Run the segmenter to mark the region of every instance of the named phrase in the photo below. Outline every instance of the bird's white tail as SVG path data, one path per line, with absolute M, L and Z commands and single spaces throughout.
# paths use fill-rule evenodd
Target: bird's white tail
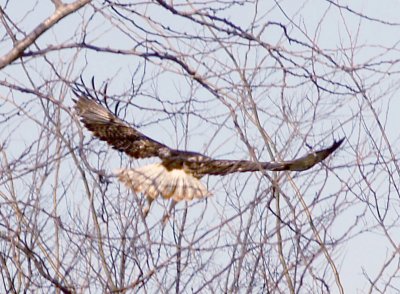
M 187 200 L 191 200 L 195 198 L 202 198 L 212 195 L 200 181 L 200 180 L 180 169 L 175 169 L 168 171 L 161 163 L 157 163 L 133 169 L 121 169 L 114 171 L 120 181 L 128 187 L 137 193 L 141 192 L 147 196 L 154 199 L 159 195 L 167 199 L 171 198 L 176 201 Z

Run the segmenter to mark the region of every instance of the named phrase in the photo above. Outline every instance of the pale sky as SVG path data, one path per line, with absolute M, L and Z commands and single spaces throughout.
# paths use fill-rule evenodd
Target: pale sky
M 292 22 L 299 25 L 299 29 L 293 29 L 290 33 L 301 39 L 305 38 L 300 31 L 313 38 L 314 43 L 322 50 L 338 50 L 336 54 L 342 63 L 348 66 L 383 60 L 397 60 L 400 56 L 400 1 L 342 1 L 341 6 L 351 5 L 352 9 L 363 14 L 369 18 L 360 18 L 344 10 L 328 9 L 328 1 L 307 1 L 278 1 L 286 16 L 277 7 L 271 12 L 260 4 L 259 11 L 265 10 L 269 21 L 279 21 L 285 24 Z M 219 103 L 210 99 L 206 91 L 200 89 L 196 94 L 199 110 L 209 119 L 210 123 L 195 117 L 191 118 L 188 144 L 181 140 L 184 131 L 178 120 L 174 120 L 162 115 L 163 105 L 143 96 L 137 100 L 138 105 L 148 108 L 148 112 L 141 112 L 138 107 L 131 106 L 127 110 L 126 120 L 143 126 L 142 131 L 173 147 L 208 153 L 210 155 L 229 158 L 236 156 L 248 158 L 244 144 L 231 132 L 232 123 L 228 122 L 216 136 L 217 126 L 211 122 L 221 122 L 220 117 L 229 117 L 228 111 Z M 364 293 L 369 286 L 362 272 L 368 273 L 373 279 L 393 251 L 393 249 L 379 228 L 369 229 L 377 223 L 372 213 L 367 212 L 353 232 L 363 231 L 359 235 L 341 243 L 339 251 L 333 257 L 339 269 L 342 282 L 346 293 Z M 357 71 L 357 75 L 367 85 L 371 85 L 370 97 L 376 98 L 382 96 L 379 109 L 389 142 L 399 143 L 399 129 L 400 121 L 398 113 L 400 108 L 398 64 L 385 64 L 374 69 Z M 91 52 L 80 62 L 87 63 L 82 75 L 89 80 L 94 74 L 98 83 L 114 78 L 110 84 L 109 93 L 123 93 L 129 87 L 133 73 L 142 60 L 108 54 L 97 55 Z M 357 132 L 351 132 L 352 122 L 347 120 L 351 113 L 367 107 L 360 97 L 347 96 L 333 116 L 326 117 L 317 128 L 323 131 L 333 130 L 334 136 L 323 141 L 324 146 L 331 144 L 331 140 L 346 136 L 347 140 L 343 149 L 338 151 L 330 163 L 336 166 L 342 163 L 354 163 L 356 159 L 353 147 L 359 140 Z M 181 97 L 190 97 L 192 93 L 187 81 L 178 75 L 174 76 L 160 72 L 159 68 L 149 64 L 147 70 L 154 71 L 154 82 L 152 86 L 162 98 L 171 102 L 164 105 L 168 110 L 174 110 L 183 105 Z M 41 7 L 20 9 L 20 0 L 9 4 L 7 13 L 15 19 L 21 18 L 32 8 L 22 26 L 28 31 L 51 13 L 53 8 L 50 1 L 26 1 L 30 4 L 34 3 Z M 99 45 L 128 49 L 131 47 L 127 37 L 115 31 L 107 24 L 95 19 L 90 25 L 94 33 L 89 34 L 92 41 Z M 83 9 L 78 14 L 69 16 L 40 38 L 38 44 L 61 43 L 73 36 L 78 29 Z M 217 197 L 225 185 L 236 185 L 237 178 L 233 177 L 229 179 L 211 178 L 209 184 L 216 197 L 211 200 L 209 206 L 214 206 L 220 217 L 229 217 L 221 208 L 226 200 Z M 338 231 L 333 234 L 339 236 L 365 207 L 363 203 L 357 204 L 354 196 L 340 194 L 340 197 L 349 197 L 355 204 L 338 218 L 333 227 Z M 255 11 L 244 8 L 233 9 L 227 18 L 244 27 L 252 20 Z M 26 81 L 19 66 L 9 66 L 0 75 L 0 79 Z M 15 142 L 26 140 L 38 131 L 34 126 L 31 132 L 30 122 L 26 122 L 27 126 L 13 135 Z M 280 93 L 277 89 L 259 91 L 260 104 L 267 104 Z M 295 155 L 301 142 L 293 141 L 295 148 L 276 144 L 285 151 L 289 157 Z M 400 239 L 400 231 L 396 222 L 390 230 L 390 235 L 398 246 Z M 265 41 L 279 43 L 279 35 L 268 31 L 261 35 Z M 73 52 L 62 51 L 62 54 L 56 52 L 49 55 L 63 60 L 68 64 Z M 389 197 L 393 197 L 387 187 L 386 175 L 382 174 L 378 180 L 378 189 L 386 189 Z M 324 191 L 340 191 L 337 181 L 332 180 Z M 293 91 L 287 90 L 292 95 L 307 95 L 308 89 L 297 88 Z M 388 224 L 398 216 L 398 208 L 390 208 Z M 269 113 L 262 113 L 261 118 L 266 127 L 271 127 Z M 300 49 L 296 45 L 282 41 L 281 45 L 290 51 Z M 345 53 L 352 60 L 346 60 L 338 48 L 346 50 L 356 44 L 356 48 Z M 385 76 L 378 72 L 378 68 L 387 69 L 398 74 Z M 244 196 L 253 197 L 253 185 L 247 185 Z M 156 128 L 154 124 L 146 127 L 147 123 L 153 122 L 156 117 L 162 119 Z M 115 160 L 109 170 L 120 166 L 121 162 Z M 399 145 L 392 144 L 393 149 L 398 155 L 400 151 Z M 373 119 L 372 115 L 366 119 L 365 125 L 372 124 Z M 175 21 L 174 26 L 179 26 L 173 16 L 167 14 L 159 17 L 169 17 Z M 11 48 L 0 47 L 0 55 L 6 52 Z M 38 74 L 45 67 L 42 63 L 37 65 Z M 249 135 L 257 136 L 257 131 L 250 128 Z M 371 131 L 377 137 L 381 135 L 376 128 Z M 261 99 L 263 94 L 268 94 L 270 100 Z M 259 176 L 253 176 L 252 182 L 257 183 Z M 392 281 L 400 290 L 400 281 Z M 398 199 L 389 204 L 395 206 L 399 204 Z M 338 289 L 332 281 L 333 294 Z M 4 88 L 0 87 L 1 95 L 6 96 Z M 260 59 L 254 56 L 249 57 L 255 62 Z M 322 144 L 320 140 L 315 141 L 310 144 Z M 388 267 L 396 269 L 396 262 Z M 307 149 L 303 149 L 297 154 L 304 154 Z M 389 289 L 387 293 L 396 293 L 395 290 Z M 383 20 L 388 23 L 383 24 L 376 20 Z M 272 72 L 270 78 L 277 78 Z M 152 90 L 150 86 L 143 92 Z M 359 150 L 366 154 L 369 150 Z M 320 67 L 321 71 L 330 69 Z M 367 162 L 374 162 L 369 157 Z M 344 179 L 349 174 L 342 174 Z M 320 261 L 325 261 L 321 254 Z M 7 128 L 7 133 L 13 132 Z M 18 148 L 12 151 L 18 153 Z M 206 113 L 205 108 L 211 111 Z M 261 139 L 257 146 L 262 144 Z M 260 17 L 264 14 L 259 12 Z

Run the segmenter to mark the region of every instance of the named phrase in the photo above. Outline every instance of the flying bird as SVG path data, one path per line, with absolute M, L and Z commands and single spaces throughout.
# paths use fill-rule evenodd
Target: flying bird
M 132 169 L 120 169 L 115 172 L 120 181 L 136 193 L 142 193 L 147 197 L 148 205 L 143 211 L 146 216 L 150 208 L 152 201 L 160 195 L 167 199 L 174 199 L 173 203 L 183 200 L 188 200 L 204 198 L 211 194 L 199 179 L 206 175 L 218 175 L 222 176 L 237 172 L 252 172 L 264 170 L 275 171 L 303 171 L 309 169 L 326 158 L 338 148 L 343 142 L 344 138 L 333 143 L 330 147 L 314 152 L 293 160 L 266 162 L 256 162 L 245 160 L 231 160 L 215 159 L 200 153 L 173 149 L 143 134 L 120 119 L 110 111 L 95 100 L 80 94 L 75 102 L 75 108 L 85 127 L 92 132 L 94 136 L 106 142 L 115 149 L 121 151 L 134 158 L 141 158 L 156 157 L 160 158 L 161 162 Z

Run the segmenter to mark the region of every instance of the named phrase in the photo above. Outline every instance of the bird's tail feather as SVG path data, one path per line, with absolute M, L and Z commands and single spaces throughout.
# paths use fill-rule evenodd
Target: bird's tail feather
M 121 169 L 114 171 L 120 181 L 128 187 L 137 193 L 141 192 L 148 197 L 155 198 L 159 195 L 167 199 L 171 198 L 176 201 L 187 200 L 191 200 L 197 198 L 203 198 L 211 195 L 211 194 L 200 180 L 180 169 L 175 169 L 168 171 L 161 163 L 157 163 L 133 169 Z

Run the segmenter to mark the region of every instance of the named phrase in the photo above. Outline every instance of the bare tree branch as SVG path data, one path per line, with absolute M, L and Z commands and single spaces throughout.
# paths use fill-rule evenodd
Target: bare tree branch
M 70 4 L 63 4 L 59 1 L 55 2 L 56 6 L 56 10 L 53 14 L 40 24 L 30 33 L 24 38 L 16 42 L 14 47 L 6 54 L 0 58 L 0 69 L 1 69 L 10 64 L 22 55 L 26 48 L 33 44 L 40 36 L 62 19 L 70 14 L 75 12 L 85 5 L 91 2 L 91 0 L 78 0 Z

